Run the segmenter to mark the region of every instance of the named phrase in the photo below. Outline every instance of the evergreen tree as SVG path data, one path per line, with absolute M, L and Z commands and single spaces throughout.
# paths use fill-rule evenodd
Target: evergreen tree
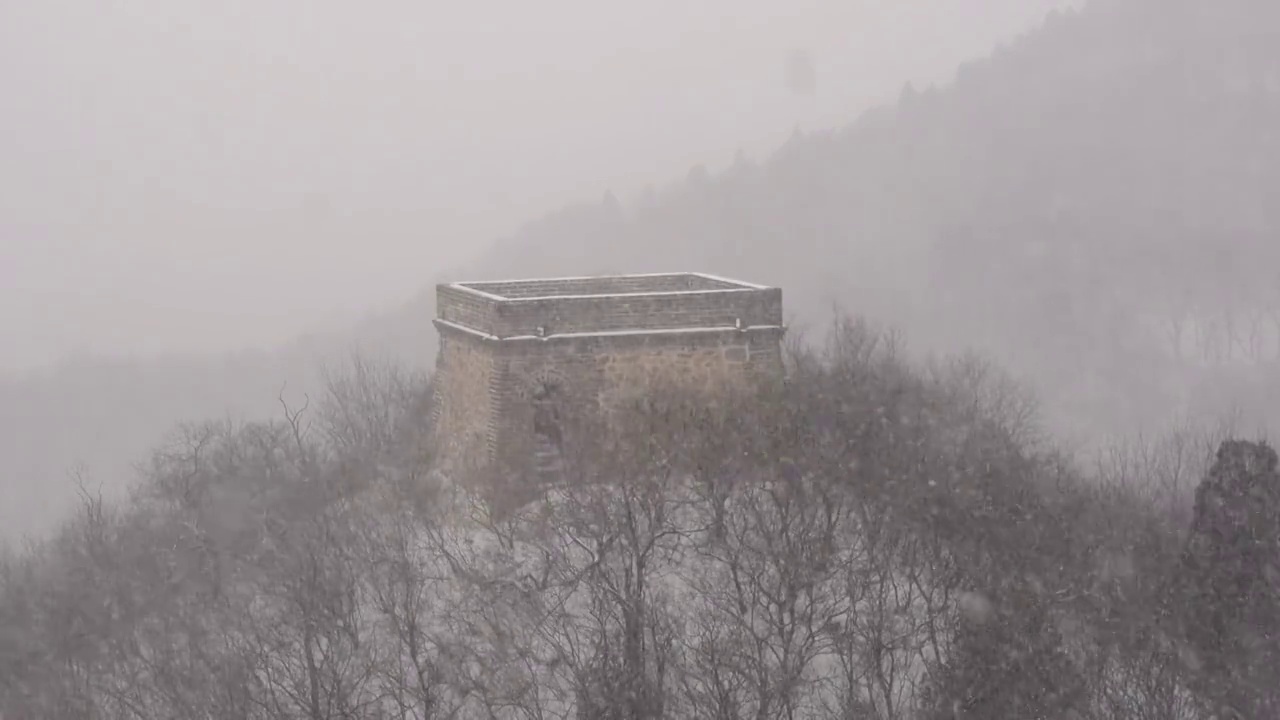
M 933 720 L 1065 720 L 1078 717 L 1086 687 L 1081 674 L 1063 648 L 1063 638 L 1055 626 L 1049 607 L 1030 594 L 1019 593 L 1019 597 L 998 606 L 979 596 L 969 595 L 961 600 L 961 620 L 948 660 L 937 671 L 923 697 L 924 717 Z
M 1280 478 L 1275 451 L 1264 443 L 1229 440 L 1221 444 L 1213 467 L 1197 489 L 1194 521 L 1182 562 L 1181 607 L 1191 684 L 1210 707 L 1222 718 L 1277 717 L 1280 712 L 1280 495 Z

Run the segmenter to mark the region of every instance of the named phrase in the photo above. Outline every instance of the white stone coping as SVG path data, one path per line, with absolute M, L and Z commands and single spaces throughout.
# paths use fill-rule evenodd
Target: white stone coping
M 542 301 L 572 298 L 595 299 L 625 297 L 650 297 L 757 291 L 774 289 L 767 286 L 700 272 L 666 272 L 587 276 L 543 277 L 499 280 L 465 281 L 447 283 L 447 287 L 463 292 L 506 303 Z M 615 293 L 576 293 L 532 296 L 515 298 L 484 291 L 481 287 L 514 283 L 607 280 L 624 280 L 660 277 L 695 277 L 715 282 L 730 284 L 736 287 L 665 291 L 646 291 Z
M 517 335 L 502 337 L 478 330 L 452 321 L 436 318 L 433 322 L 439 327 L 445 327 L 489 341 L 548 341 L 553 340 L 639 336 L 656 336 L 770 331 L 785 331 L 785 325 L 755 325 L 738 327 L 732 326 L 713 326 L 686 328 L 633 329 L 556 333 L 543 336 L 531 335 Z

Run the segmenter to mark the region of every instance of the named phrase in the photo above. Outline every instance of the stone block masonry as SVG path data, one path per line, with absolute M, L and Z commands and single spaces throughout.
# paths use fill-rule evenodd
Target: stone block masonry
M 557 418 L 576 409 L 609 409 L 628 396 L 672 379 L 709 391 L 719 382 L 739 383 L 781 374 L 782 303 L 781 290 L 699 273 L 658 274 L 454 283 L 438 285 L 438 317 L 434 320 L 440 335 L 432 441 L 442 470 L 460 482 L 536 483 L 555 479 L 536 476 L 556 463 L 544 461 L 555 450 Z

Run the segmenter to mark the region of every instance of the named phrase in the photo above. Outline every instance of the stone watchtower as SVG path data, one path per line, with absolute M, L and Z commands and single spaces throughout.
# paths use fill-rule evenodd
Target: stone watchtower
M 607 406 L 622 393 L 640 391 L 664 374 L 708 385 L 716 380 L 780 374 L 782 325 L 781 290 L 697 273 L 658 274 L 448 283 L 437 286 L 439 353 L 437 359 L 433 442 L 442 471 L 461 482 L 506 480 L 525 483 L 554 478 L 559 440 L 558 411 Z

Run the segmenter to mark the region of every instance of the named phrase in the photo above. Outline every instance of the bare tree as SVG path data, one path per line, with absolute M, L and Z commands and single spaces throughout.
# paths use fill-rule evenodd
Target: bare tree
M 694 630 L 681 683 L 693 715 L 709 717 L 791 718 L 814 716 L 822 672 L 817 662 L 829 649 L 829 632 L 852 619 L 853 610 L 841 590 L 842 571 L 852 566 L 863 567 L 856 546 L 847 542 L 848 512 L 825 478 L 788 477 L 784 471 L 776 479 L 742 478 L 729 497 L 720 529 L 698 541 L 685 568 L 688 585 L 697 599 L 689 621 Z

